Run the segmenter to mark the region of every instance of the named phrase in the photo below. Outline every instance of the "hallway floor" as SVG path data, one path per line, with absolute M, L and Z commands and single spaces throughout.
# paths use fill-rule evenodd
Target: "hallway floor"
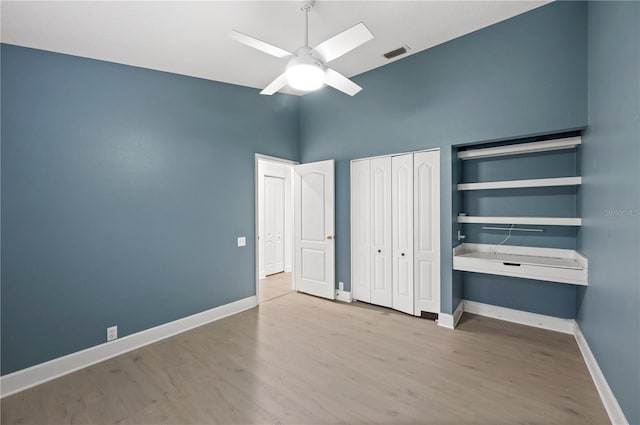
M 289 293 L 294 292 L 292 288 L 292 273 L 279 273 L 268 276 L 264 279 L 259 280 L 259 303 L 261 303 L 276 298 Z

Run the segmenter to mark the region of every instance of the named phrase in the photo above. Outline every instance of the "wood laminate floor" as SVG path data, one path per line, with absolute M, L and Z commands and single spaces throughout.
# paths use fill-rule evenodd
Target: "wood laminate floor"
M 439 327 L 433 322 L 361 303 L 345 304 L 290 292 L 255 308 L 142 348 L 6 398 L 1 401 L 2 424 L 55 423 L 188 424 L 607 424 L 607 416 L 572 336 L 465 314 L 456 332 Z
M 259 302 L 261 303 L 281 296 L 293 292 L 292 285 L 292 273 L 278 273 L 259 280 Z

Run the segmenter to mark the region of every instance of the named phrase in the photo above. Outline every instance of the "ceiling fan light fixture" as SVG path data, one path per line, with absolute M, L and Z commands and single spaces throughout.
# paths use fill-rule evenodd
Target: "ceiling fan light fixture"
M 289 86 L 294 89 L 307 92 L 316 90 L 320 88 L 324 85 L 325 77 L 325 71 L 323 67 L 313 55 L 309 47 L 305 46 L 297 50 L 294 56 L 290 60 L 287 66 L 285 75 Z
M 318 66 L 313 64 L 306 64 L 300 63 L 287 68 L 286 72 L 287 82 L 289 86 L 297 90 L 306 91 L 313 91 L 322 87 L 325 79 L 325 71 Z

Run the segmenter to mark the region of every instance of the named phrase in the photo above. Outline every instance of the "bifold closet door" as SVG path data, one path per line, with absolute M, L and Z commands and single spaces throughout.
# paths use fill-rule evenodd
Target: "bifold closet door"
M 391 156 L 371 160 L 371 238 L 372 252 L 371 301 L 374 304 L 392 308 L 392 230 L 391 182 L 392 164 Z
M 440 313 L 440 150 L 414 153 L 414 232 L 415 242 L 414 251 L 415 273 L 415 314 L 418 315 L 423 311 L 434 313 Z
M 393 272 L 392 286 L 393 290 L 392 297 L 392 308 L 410 314 L 414 314 L 414 276 L 413 253 L 414 244 L 413 231 L 414 225 L 413 216 L 414 212 L 413 203 L 414 197 L 413 182 L 413 154 L 392 157 L 392 237 L 393 243 L 392 254 L 393 262 L 392 266 Z
M 371 302 L 371 258 L 372 254 L 371 239 L 371 209 L 370 160 L 351 162 L 351 218 L 352 238 L 351 242 L 352 248 L 352 294 L 354 299 L 365 302 Z

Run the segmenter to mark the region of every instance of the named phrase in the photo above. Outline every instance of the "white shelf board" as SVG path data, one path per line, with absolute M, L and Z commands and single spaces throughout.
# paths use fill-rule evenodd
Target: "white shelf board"
M 559 150 L 574 148 L 581 144 L 581 137 L 576 137 L 536 142 L 523 143 L 489 148 L 473 149 L 458 152 L 458 158 L 464 160 L 476 159 L 494 157 L 532 153 Z
M 582 182 L 582 177 L 563 177 L 559 178 L 553 178 L 533 179 L 521 180 L 501 181 L 474 183 L 457 184 L 457 190 L 474 190 L 497 189 L 520 188 L 545 187 L 580 185 Z
M 458 216 L 458 223 L 468 223 L 491 224 L 505 224 L 538 225 L 572 226 L 581 226 L 582 222 L 580 218 L 550 217 L 496 217 L 474 216 Z
M 588 282 L 588 260 L 574 250 L 501 245 L 473 244 L 464 243 L 453 249 L 453 270 L 468 271 L 482 273 L 540 280 L 586 286 Z

